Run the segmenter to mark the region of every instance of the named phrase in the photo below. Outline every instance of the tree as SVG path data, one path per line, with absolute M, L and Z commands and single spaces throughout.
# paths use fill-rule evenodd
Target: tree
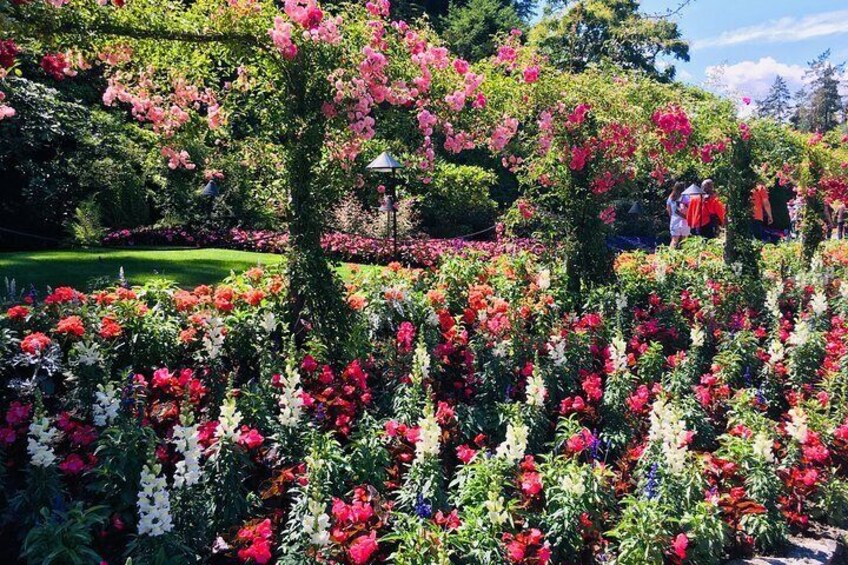
M 497 36 L 521 27 L 522 21 L 512 4 L 505 3 L 501 0 L 471 0 L 463 5 L 453 3 L 450 10 L 444 19 L 442 35 L 456 54 L 470 61 L 477 61 L 494 54 Z
M 684 61 L 689 61 L 689 44 L 682 39 L 678 25 L 664 18 L 651 18 L 639 12 L 639 2 L 635 0 L 579 0 L 568 5 L 561 14 L 547 16 L 531 30 L 530 41 L 538 47 L 541 53 L 549 57 L 555 66 L 573 72 L 581 72 L 589 66 L 610 63 L 626 69 L 638 70 L 660 80 L 669 81 L 675 77 L 674 65 L 660 67 L 659 56 L 667 56 Z
M 757 102 L 758 107 L 757 111 L 759 116 L 771 118 L 779 122 L 786 122 L 791 116 L 791 95 L 787 84 L 783 76 L 777 75 L 766 97 Z
M 798 93 L 799 103 L 797 114 L 795 118 L 796 126 L 803 131 L 812 132 L 826 132 L 832 130 L 844 120 L 843 101 L 839 91 L 841 76 L 845 67 L 844 63 L 834 65 L 830 60 L 830 50 L 827 50 L 809 63 L 809 67 L 805 74 L 808 81 L 809 86 Z

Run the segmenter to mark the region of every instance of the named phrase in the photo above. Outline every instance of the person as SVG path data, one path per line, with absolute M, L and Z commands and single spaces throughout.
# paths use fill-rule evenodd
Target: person
M 702 184 L 703 194 L 694 195 L 690 197 L 687 212 L 687 222 L 692 232 L 696 234 L 709 239 L 717 237 L 719 227 L 725 225 L 725 208 L 723 204 L 715 193 L 714 182 L 710 179 L 705 179 Z
M 686 237 L 690 235 L 690 228 L 686 218 L 687 205 L 683 197 L 683 193 L 685 186 L 683 182 L 676 182 L 673 186 L 672 191 L 666 202 L 666 210 L 670 219 L 671 248 L 677 248 L 682 240 Z
M 835 211 L 837 231 L 837 239 L 842 240 L 845 235 L 846 204 L 840 200 L 835 203 Z
M 768 190 L 764 185 L 760 184 L 755 187 L 751 194 L 752 208 L 753 213 L 752 230 L 755 237 L 762 241 L 767 241 L 771 239 L 766 231 L 766 226 L 773 223 L 772 209 L 770 204 Z
M 800 218 L 801 199 L 797 196 L 787 203 L 789 219 L 789 236 L 793 239 L 797 237 L 797 232 L 798 222 Z

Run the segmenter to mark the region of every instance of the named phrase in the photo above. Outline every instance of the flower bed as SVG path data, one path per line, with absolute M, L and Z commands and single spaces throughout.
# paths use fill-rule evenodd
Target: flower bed
M 331 231 L 322 237 L 323 249 L 333 258 L 342 261 L 375 264 L 387 264 L 395 259 L 404 264 L 419 267 L 432 267 L 438 265 L 446 256 L 477 257 L 484 259 L 525 251 L 541 254 L 543 247 L 529 239 L 486 241 L 473 241 L 462 239 L 431 239 L 427 238 L 399 240 L 396 259 L 392 240 L 374 238 Z M 111 232 L 102 240 L 105 246 L 169 245 L 234 248 L 244 250 L 283 253 L 288 243 L 288 233 L 263 230 L 244 230 L 236 228 L 226 231 L 191 232 L 181 228 L 140 228 L 132 230 L 120 230 Z
M 620 255 L 616 283 L 578 302 L 565 290 L 563 271 L 527 253 L 484 260 L 449 257 L 432 272 L 393 268 L 358 276 L 348 287 L 348 302 L 355 314 L 347 346 L 331 350 L 310 341 L 296 350 L 285 330 L 285 273 L 256 268 L 216 286 L 189 291 L 167 286 L 105 289 L 86 296 L 68 287 L 12 305 L 0 319 L 2 483 L 14 521 L 4 521 L 3 535 L 32 562 L 58 550 L 61 562 L 96 561 L 256 563 L 563 563 L 613 560 L 619 564 L 710 563 L 776 548 L 789 534 L 802 532 L 816 520 L 843 526 L 848 522 L 848 288 L 844 246 L 829 246 L 811 270 L 798 266 L 795 246 L 766 248 L 762 280 L 743 280 L 720 262 L 720 248 L 690 246 L 684 251 Z

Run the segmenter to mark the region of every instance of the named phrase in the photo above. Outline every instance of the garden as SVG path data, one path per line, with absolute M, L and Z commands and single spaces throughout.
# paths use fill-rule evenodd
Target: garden
M 518 564 L 719 565 L 731 559 L 780 554 L 790 537 L 848 527 L 848 245 L 830 238 L 838 203 L 848 202 L 848 134 L 842 109 L 822 127 L 821 104 L 798 108 L 797 120 L 739 114 L 752 100 L 736 100 L 672 80 L 674 72 L 654 64 L 658 53 L 682 59 L 686 45 L 669 20 L 642 17 L 636 1 L 577 2 L 581 8 L 531 24 L 523 3 L 465 3 L 431 14 L 415 2 L 317 3 L 313 0 L 0 0 L 0 279 L 0 557 L 4 562 L 56 564 Z M 677 180 L 694 186 L 711 177 L 727 211 L 719 238 L 690 237 L 676 247 L 667 243 L 666 195 Z M 793 196 L 793 225 L 767 244 L 753 237 L 752 196 L 760 192 Z M 568 57 L 588 28 L 615 31 L 609 52 Z M 461 30 L 468 21 L 506 24 L 479 37 Z M 819 61 L 816 97 L 832 87 L 829 66 Z M 656 41 L 654 58 L 645 56 L 644 41 Z

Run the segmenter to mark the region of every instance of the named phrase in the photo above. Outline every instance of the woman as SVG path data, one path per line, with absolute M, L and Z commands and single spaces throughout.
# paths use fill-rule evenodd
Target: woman
M 676 182 L 673 186 L 672 191 L 666 202 L 666 210 L 670 218 L 671 248 L 677 248 L 681 240 L 690 235 L 690 228 L 686 220 L 687 205 L 682 194 L 685 188 L 684 182 Z

